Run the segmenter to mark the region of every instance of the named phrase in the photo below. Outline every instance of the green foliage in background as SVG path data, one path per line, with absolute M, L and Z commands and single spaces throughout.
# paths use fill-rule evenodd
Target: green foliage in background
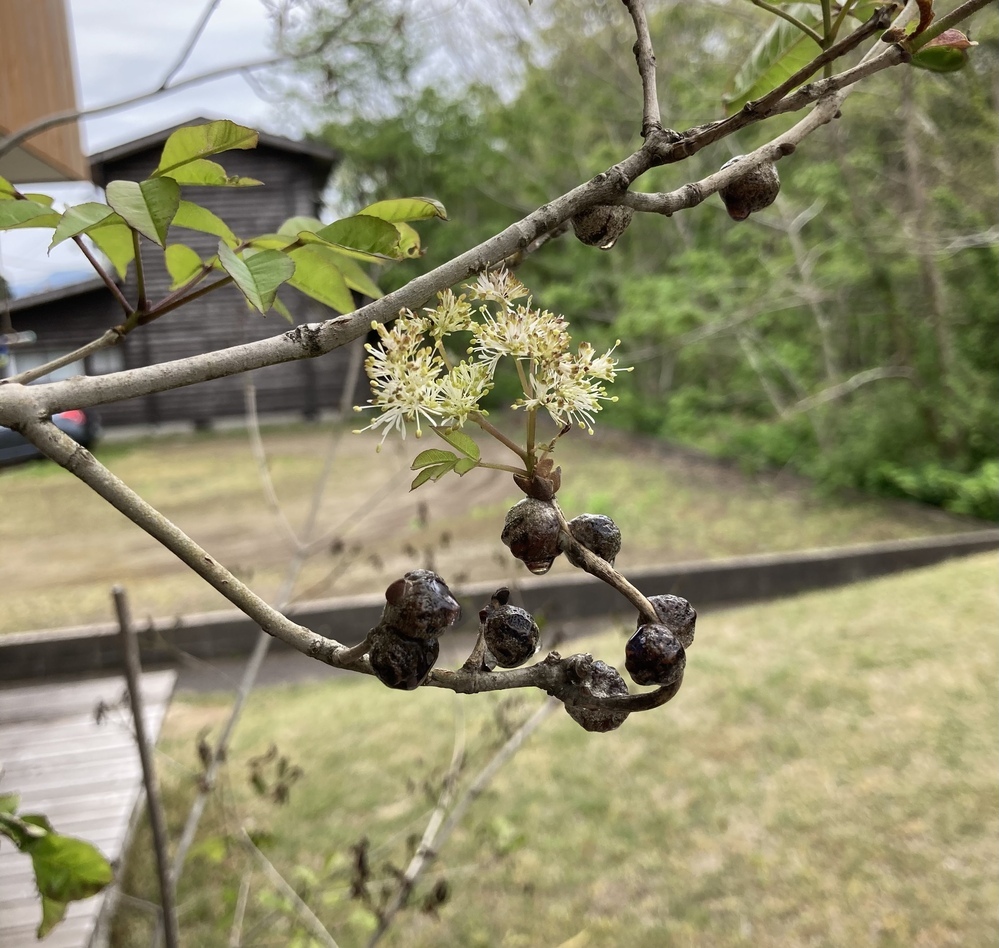
M 851 99 L 846 117 L 810 138 L 797 154 L 781 162 L 782 194 L 776 205 L 743 225 L 731 222 L 717 199 L 670 220 L 640 214 L 612 253 L 602 253 L 565 236 L 524 261 L 521 276 L 546 304 L 580 322 L 596 345 L 622 338 L 621 363 L 637 369 L 616 386 L 618 423 L 737 458 L 748 469 L 789 465 L 830 489 L 855 488 L 914 499 L 978 517 L 999 518 L 999 348 L 999 260 L 995 156 L 999 20 L 983 14 L 965 69 L 945 76 L 922 70 L 877 77 Z M 483 87 L 451 100 L 432 89 L 413 95 L 396 117 L 327 124 L 321 136 L 345 155 L 337 183 L 341 195 L 354 205 L 404 190 L 438 196 L 459 226 L 438 229 L 420 269 L 444 260 L 596 172 L 639 143 L 633 105 L 641 89 L 620 31 L 607 19 L 588 17 L 581 37 L 579 4 L 559 5 L 535 62 L 525 63 L 522 86 L 505 102 Z M 682 49 L 684 69 L 661 69 L 659 88 L 666 123 L 681 129 L 723 113 L 720 89 L 739 100 L 739 66 L 753 59 L 753 11 L 721 18 L 710 8 L 679 4 L 659 13 L 652 23 L 656 48 L 671 56 Z M 734 154 L 760 145 L 759 131 L 749 130 L 680 164 L 650 171 L 647 188 L 668 190 L 715 170 Z M 401 285 L 415 273 L 410 264 L 388 272 L 386 286 Z M 498 384 L 493 397 L 501 404 L 511 395 Z

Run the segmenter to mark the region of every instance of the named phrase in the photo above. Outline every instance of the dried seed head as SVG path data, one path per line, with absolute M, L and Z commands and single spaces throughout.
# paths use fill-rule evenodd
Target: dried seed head
M 689 648 L 694 639 L 697 614 L 695 610 L 687 600 L 681 597 L 672 595 L 657 595 L 648 598 L 659 618 L 660 623 L 672 632 L 684 649 Z M 645 621 L 640 615 L 636 623 L 636 629 L 643 625 Z
M 401 636 L 392 628 L 380 625 L 371 631 L 368 655 L 369 661 L 375 674 L 382 683 L 393 689 L 412 690 L 420 686 L 427 678 L 439 655 L 439 644 L 436 638 L 418 640 Z
M 661 685 L 673 683 L 685 667 L 685 651 L 675 635 L 666 626 L 647 624 L 640 626 L 627 643 L 625 651 L 626 659 L 626 668 L 637 685 Z
M 632 208 L 622 205 L 599 205 L 580 213 L 572 218 L 572 224 L 575 235 L 582 242 L 590 246 L 596 246 L 604 250 L 610 250 L 629 225 L 633 215 Z
M 745 220 L 754 212 L 764 209 L 775 201 L 780 189 L 780 182 L 776 167 L 772 162 L 765 162 L 722 189 L 719 193 L 731 218 L 737 221 Z M 729 160 L 722 166 L 722 170 L 746 157 L 740 155 Z
M 617 670 L 601 661 L 591 659 L 577 669 L 581 672 L 579 685 L 583 691 L 595 697 L 605 697 L 629 694 L 628 686 Z M 596 732 L 605 732 L 613 730 L 621 726 L 628 716 L 628 711 L 616 711 L 582 707 L 566 702 L 565 707 L 568 714 L 587 731 Z
M 522 560 L 531 572 L 540 575 L 548 571 L 559 553 L 558 540 L 560 526 L 557 513 L 551 503 L 528 497 L 519 502 L 507 512 L 501 538 L 503 543 L 508 546 L 515 557 Z
M 382 625 L 390 627 L 400 635 L 408 638 L 420 640 L 434 639 L 445 632 L 460 616 L 460 606 L 441 577 L 430 570 L 419 569 L 407 572 L 403 578 L 392 583 L 386 591 L 386 605 L 383 610 Z
M 536 654 L 540 646 L 540 630 L 530 613 L 520 607 L 505 604 L 487 607 L 480 615 L 482 619 L 482 631 L 487 649 L 500 667 L 509 668 L 520 666 Z
M 592 514 L 582 514 L 569 521 L 568 525 L 571 534 L 579 543 L 612 565 L 621 548 L 621 532 L 612 519 L 604 515 Z M 566 552 L 567 560 L 578 568 L 585 568 L 583 563 L 575 558 L 571 551 Z

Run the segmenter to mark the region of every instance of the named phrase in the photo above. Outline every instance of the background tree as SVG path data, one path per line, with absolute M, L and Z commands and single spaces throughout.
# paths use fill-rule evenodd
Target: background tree
M 994 154 L 999 23 L 991 16 L 981 21 L 969 67 L 952 75 L 910 70 L 899 88 L 889 75 L 874 77 L 851 107 L 851 122 L 824 126 L 806 163 L 796 158 L 782 166 L 782 193 L 773 210 L 736 229 L 716 205 L 666 221 L 637 218 L 612 254 L 597 258 L 569 237 L 524 262 L 524 272 L 546 299 L 610 339 L 622 337 L 622 357 L 637 370 L 618 387 L 627 425 L 736 457 L 747 467 L 790 464 L 828 487 L 852 487 L 915 498 L 963 513 L 996 518 L 999 470 L 993 434 L 999 421 L 999 353 L 981 342 L 996 333 L 997 214 L 999 199 Z M 394 117 L 326 123 L 321 135 L 346 155 L 336 183 L 345 200 L 371 200 L 409 186 L 439 196 L 475 234 L 485 235 L 603 166 L 635 140 L 627 106 L 638 94 L 637 78 L 622 53 L 619 6 L 569 4 L 549 9 L 550 25 L 537 38 L 544 55 L 525 55 L 522 81 L 508 102 L 482 84 L 448 97 L 431 88 L 414 94 Z M 657 50 L 681 49 L 689 70 L 664 70 L 657 87 L 679 126 L 722 111 L 721 95 L 767 22 L 762 11 L 736 6 L 724 17 L 698 4 L 659 6 L 649 20 Z M 427 260 L 452 256 L 457 234 L 435 234 Z M 649 171 L 651 187 L 668 187 L 676 172 L 670 168 Z M 758 133 L 748 129 L 727 154 L 759 144 Z M 702 152 L 683 166 L 705 175 L 712 166 Z M 405 281 L 414 263 L 389 273 L 390 286 Z

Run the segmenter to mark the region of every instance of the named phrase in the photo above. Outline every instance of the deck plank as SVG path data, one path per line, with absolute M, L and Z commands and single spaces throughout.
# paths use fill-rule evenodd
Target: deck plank
M 119 706 L 126 687 L 122 676 L 76 681 L 0 687 L 0 792 L 18 792 L 21 812 L 41 812 L 49 816 L 57 831 L 91 841 L 113 862 L 122 855 L 135 807 L 142 794 L 142 777 L 138 754 L 131 735 L 132 719 L 128 707 L 117 707 L 99 724 L 94 713 L 99 703 Z M 0 848 L 0 944 L 5 948 L 27 948 L 38 944 L 34 933 L 41 915 L 29 859 L 4 841 Z M 50 948 L 89 948 L 105 899 L 104 893 L 90 899 L 70 904 L 66 919 L 43 943 Z M 158 735 L 177 676 L 173 670 L 144 673 L 142 683 L 147 728 L 153 739 Z

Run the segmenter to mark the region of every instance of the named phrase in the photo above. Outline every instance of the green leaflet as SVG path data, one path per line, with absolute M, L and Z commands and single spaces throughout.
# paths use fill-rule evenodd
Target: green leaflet
M 168 177 L 181 184 L 197 186 L 245 187 L 262 185 L 264 183 L 258 179 L 236 175 L 229 175 L 221 165 L 216 162 L 203 159 L 195 159 L 176 168 L 162 173 L 162 177 Z
M 203 264 L 198 254 L 188 246 L 181 244 L 171 244 L 165 248 L 165 263 L 172 280 L 170 289 L 174 290 L 185 284 L 199 272 L 201 271 Z
M 295 264 L 288 255 L 276 250 L 263 250 L 251 255 L 240 257 L 227 246 L 224 241 L 220 241 L 218 247 L 220 265 L 232 278 L 236 285 L 250 304 L 261 313 L 266 313 L 272 306 L 278 287 L 292 277 L 296 268 Z
M 64 918 L 68 902 L 90 897 L 105 888 L 113 879 L 112 867 L 98 849 L 86 841 L 56 833 L 46 816 L 35 814 L 16 815 L 18 799 L 14 793 L 0 797 L 0 834 L 11 840 L 18 849 L 31 857 L 37 888 L 42 900 L 43 916 L 36 933 L 39 940 Z
M 412 482 L 410 490 L 414 490 L 431 480 L 436 481 L 453 470 L 460 476 L 478 466 L 478 448 L 467 435 L 462 435 L 463 439 L 468 441 L 474 451 L 474 456 L 460 458 L 452 452 L 441 449 L 428 449 L 420 453 L 412 462 L 411 469 L 420 471 Z M 460 450 L 465 451 L 462 447 L 455 445 Z M 448 432 L 450 436 L 456 432 Z
M 106 188 L 107 203 L 134 229 L 162 247 L 170 224 L 178 210 L 180 201 L 180 187 L 172 178 L 160 177 L 137 182 L 127 181 L 111 181 Z
M 295 216 L 286 220 L 278 229 L 278 234 L 287 236 L 296 237 L 303 232 L 314 233 L 322 229 L 324 225 L 318 218 L 307 216 Z
M 48 249 L 51 250 L 65 240 L 87 232 L 92 228 L 105 224 L 115 223 L 124 224 L 123 220 L 112 208 L 105 204 L 94 202 L 89 202 L 68 208 L 56 227 Z
M 336 221 L 315 232 L 314 237 L 322 241 L 345 248 L 396 259 L 399 255 L 399 233 L 394 225 L 378 218 L 360 214 Z
M 786 20 L 776 19 L 760 38 L 732 81 L 732 91 L 723 98 L 728 114 L 736 112 L 746 103 L 766 94 L 816 57 L 821 51 L 815 42 Z M 803 3 L 784 4 L 795 17 L 810 27 L 818 27 L 821 22 L 821 13 L 817 6 Z
M 208 234 L 221 238 L 231 247 L 235 247 L 239 242 L 238 238 L 224 221 L 211 211 L 195 203 L 182 199 L 173 221 L 173 225 Z
M 27 200 L 9 200 L 0 202 L 0 230 L 23 228 L 56 226 L 60 216 L 43 203 Z
M 160 162 L 152 177 L 159 177 L 186 164 L 230 150 L 243 150 L 255 148 L 259 139 L 256 131 L 227 120 L 180 128 L 168 137 L 163 147 Z
M 435 427 L 435 432 L 444 440 L 451 445 L 468 458 L 477 461 L 480 456 L 480 451 L 478 446 L 474 440 L 468 435 L 459 429 L 447 429 L 439 427 Z
M 109 223 L 104 224 L 93 227 L 88 231 L 87 235 L 110 261 L 121 278 L 126 279 L 128 265 L 134 260 L 134 250 L 133 231 L 124 223 Z M 119 215 L 114 215 L 115 221 L 120 220 Z
M 458 457 L 452 452 L 435 448 L 425 450 L 418 455 L 411 464 L 411 470 L 417 470 L 432 465 L 438 465 L 444 463 L 457 463 Z
M 358 214 L 376 217 L 391 223 L 437 218 L 447 220 L 447 213 L 442 203 L 430 198 L 417 197 L 411 198 L 392 199 L 376 202 L 360 210 Z
M 295 263 L 295 274 L 288 283 L 307 295 L 340 313 L 351 312 L 355 307 L 355 301 L 339 268 L 339 262 L 333 250 L 321 244 L 311 244 L 291 251 L 287 254 Z

